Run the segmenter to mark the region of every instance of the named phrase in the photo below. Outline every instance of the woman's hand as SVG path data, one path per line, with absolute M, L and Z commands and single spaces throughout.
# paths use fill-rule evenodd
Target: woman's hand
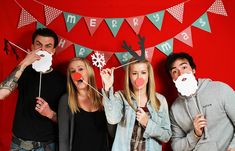
M 109 91 L 109 90 L 112 86 L 114 82 L 114 68 L 109 69 L 111 68 L 107 68 L 102 70 L 101 70 L 100 74 L 103 82 L 104 84 L 104 89 L 105 91 Z
M 136 118 L 139 123 L 145 127 L 147 126 L 148 120 L 149 119 L 147 114 L 146 113 L 142 108 L 138 108 L 136 114 Z

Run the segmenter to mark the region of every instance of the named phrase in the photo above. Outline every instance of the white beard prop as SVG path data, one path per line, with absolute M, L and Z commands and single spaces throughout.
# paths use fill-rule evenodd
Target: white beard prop
M 52 64 L 52 54 L 51 54 L 46 51 L 38 51 L 36 54 L 42 57 L 40 58 L 42 59 L 34 61 L 32 64 L 32 68 L 38 72 L 42 72 L 44 73 L 50 69 Z
M 195 77 L 192 72 L 191 73 L 187 73 L 183 74 L 182 75 L 178 77 L 176 81 L 173 80 L 173 82 L 174 82 L 178 92 L 183 96 L 189 96 L 193 94 L 197 91 L 198 87 L 196 78 Z

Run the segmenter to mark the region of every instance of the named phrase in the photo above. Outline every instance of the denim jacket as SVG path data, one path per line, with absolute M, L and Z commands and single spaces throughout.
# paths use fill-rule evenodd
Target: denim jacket
M 109 92 L 109 96 L 102 90 L 104 101 L 105 114 L 107 119 L 110 124 L 117 124 L 117 128 L 114 141 L 112 148 L 112 151 L 130 151 L 130 144 L 133 130 L 136 118 L 136 112 L 128 103 L 125 99 L 122 93 L 119 91 L 114 94 L 113 91 L 113 86 Z M 162 151 L 162 147 L 161 142 L 168 142 L 172 134 L 171 130 L 168 109 L 168 105 L 166 101 L 165 97 L 158 93 L 155 93 L 161 104 L 159 111 L 155 111 L 155 110 L 151 105 L 149 101 L 147 103 L 147 107 L 149 111 L 150 115 L 143 137 L 146 139 L 146 151 Z M 134 106 L 137 108 L 137 102 L 133 99 Z

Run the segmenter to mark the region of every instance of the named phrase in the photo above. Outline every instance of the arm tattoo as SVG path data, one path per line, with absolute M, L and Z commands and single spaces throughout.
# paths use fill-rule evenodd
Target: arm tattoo
M 20 68 L 20 66 L 17 66 L 7 78 L 1 83 L 0 84 L 0 89 L 9 89 L 7 90 L 12 91 L 19 85 L 17 84 L 18 78 L 16 76 L 17 71 L 21 71 Z

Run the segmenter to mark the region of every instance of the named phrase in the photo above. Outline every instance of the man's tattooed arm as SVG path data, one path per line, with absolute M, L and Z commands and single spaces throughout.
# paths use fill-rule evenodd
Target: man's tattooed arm
M 17 82 L 23 71 L 21 68 L 21 66 L 17 66 L 5 80 L 1 83 L 0 84 L 0 90 L 2 89 L 6 89 L 10 91 L 10 92 L 14 90 L 17 86 Z

